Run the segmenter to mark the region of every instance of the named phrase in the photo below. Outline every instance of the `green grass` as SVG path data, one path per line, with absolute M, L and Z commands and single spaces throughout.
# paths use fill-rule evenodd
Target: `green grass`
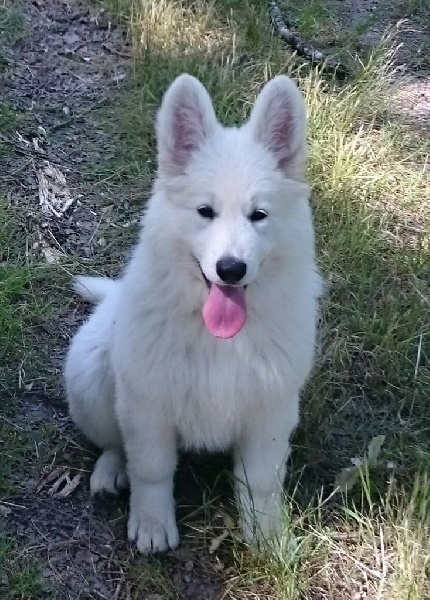
M 36 367 L 42 359 L 39 348 L 35 342 L 38 326 L 51 315 L 52 301 L 45 286 L 46 269 L 44 265 L 31 258 L 31 246 L 35 236 L 25 222 L 25 217 L 21 206 L 12 206 L 0 195 L 0 335 L 1 339 L 0 350 L 0 363 L 2 367 L 0 374 L 0 392 L 5 393 L 12 388 L 23 390 L 30 377 L 35 374 Z M 25 377 L 28 364 L 28 378 Z
M 2 455 L 2 461 L 0 465 L 0 500 L 4 500 L 17 489 L 17 481 L 24 468 L 27 459 L 32 455 L 34 448 L 30 444 L 30 439 L 28 433 L 18 424 L 13 422 L 13 411 L 7 409 L 2 411 L 0 419 L 0 447 Z
M 6 133 L 10 132 L 16 126 L 20 123 L 21 119 L 21 115 L 7 106 L 4 102 L 0 102 L 0 135 Z M 7 145 L 2 137 L 0 137 L 0 157 L 7 156 L 9 150 Z
M 57 451 L 56 438 L 51 424 L 33 420 L 35 415 L 26 415 L 28 405 L 20 399 L 27 389 L 36 393 L 44 390 L 49 376 L 46 369 L 47 358 L 52 350 L 46 342 L 41 340 L 42 335 L 38 328 L 55 314 L 54 306 L 45 286 L 48 280 L 45 266 L 30 262 L 25 255 L 27 230 L 20 224 L 19 209 L 11 209 L 0 195 L 0 425 L 0 597 L 6 600 L 56 598 L 54 589 L 42 573 L 43 564 L 25 541 L 21 545 L 8 534 L 7 515 L 9 504 L 18 494 L 27 492 L 23 486 L 29 477 L 42 473 L 42 469 L 54 460 Z
M 0 73 L 7 68 L 9 62 L 7 57 L 3 55 L 3 46 L 13 44 L 19 40 L 24 35 L 25 29 L 25 22 L 22 12 L 17 8 L 8 0 L 4 0 L 0 6 Z
M 10 167 L 14 157 L 14 146 L 6 141 L 13 131 L 31 120 L 31 116 L 14 110 L 7 104 L 0 102 L 0 157 L 7 164 L 2 179 L 2 189 L 0 189 L 0 379 L 0 395 L 11 395 L 17 390 L 23 392 L 50 351 L 45 344 L 39 344 L 41 330 L 58 311 L 57 299 L 53 291 L 63 287 L 68 276 L 63 274 L 60 268 L 49 267 L 38 250 L 40 241 L 36 221 L 33 217 L 33 208 L 28 200 L 17 195 L 6 196 L 9 188 L 14 185 L 14 175 Z
M 49 314 L 50 302 L 39 288 L 44 272 L 40 265 L 32 263 L 26 255 L 26 250 L 31 246 L 29 233 L 24 223 L 21 207 L 12 207 L 0 195 L 0 427 L 0 508 L 7 512 L 9 499 L 21 490 L 22 479 L 46 457 L 48 440 L 46 426 L 33 427 L 31 421 L 17 416 L 22 409 L 20 398 L 38 372 L 38 367 L 46 358 L 38 341 L 37 327 Z M 36 557 L 29 556 L 24 548 L 20 549 L 14 541 L 7 536 L 0 512 L 0 596 L 9 600 L 23 598 L 27 600 L 50 596 L 44 595 L 47 590 Z
M 148 192 L 154 165 L 153 119 L 163 93 L 174 77 L 185 70 L 201 78 L 212 94 L 217 114 L 226 125 L 244 120 L 262 84 L 277 73 L 292 73 L 304 92 L 309 109 L 310 179 L 313 186 L 313 203 L 321 268 L 328 284 L 323 306 L 321 351 L 304 399 L 303 422 L 295 438 L 287 492 L 288 530 L 293 529 L 299 543 L 295 552 L 285 548 L 256 554 L 235 542 L 219 550 L 230 570 L 217 572 L 232 598 L 358 598 L 360 594 L 387 600 L 422 600 L 430 597 L 428 585 L 429 527 L 428 477 L 430 450 L 430 425 L 427 402 L 430 389 L 429 351 L 429 234 L 424 221 L 429 210 L 429 182 L 424 169 L 429 143 L 390 114 L 390 99 L 396 88 L 392 81 L 392 40 L 390 36 L 361 63 L 354 64 L 354 76 L 340 86 L 303 66 L 269 33 L 265 3 L 224 1 L 184 3 L 155 0 L 143 3 L 117 1 L 109 7 L 128 19 L 134 54 L 133 82 L 108 122 L 120 143 L 110 172 Z M 376 460 L 357 469 L 356 483 L 348 493 L 332 493 L 336 476 L 356 459 L 364 459 L 367 445 L 380 434 L 386 437 Z M 312 0 L 301 5 L 296 21 L 310 35 L 318 34 L 318 22 L 330 17 L 327 5 Z M 200 535 L 194 527 L 187 541 L 207 545 L 219 532 L 210 520 L 201 524 Z
M 0 231 L 1 262 L 0 267 L 0 328 L 2 343 L 0 347 L 0 363 L 6 367 L 2 371 L 2 377 L 0 381 L 0 385 L 5 386 L 5 378 L 3 374 L 7 371 L 18 369 L 18 365 L 14 359 L 17 348 L 21 346 L 24 326 L 24 314 L 27 308 L 30 293 L 29 288 L 31 281 L 30 270 L 24 258 L 15 252 L 15 243 L 16 230 L 14 226 L 14 221 L 11 217 L 11 211 L 7 210 L 5 200 L 0 197 L 0 220 L 2 224 Z
M 16 7 L 10 2 L 3 0 L 2 4 L 0 7 L 0 43 L 4 43 L 13 44 L 23 36 L 25 31 L 25 21 L 22 13 L 20 9 Z
M 430 146 L 427 137 L 400 122 L 390 113 L 390 102 L 396 88 L 391 81 L 392 40 L 388 39 L 362 62 L 352 64 L 353 77 L 341 85 L 302 65 L 269 30 L 265 0 L 197 0 L 193 3 L 164 0 L 111 0 L 104 2 L 125 28 L 133 49 L 133 77 L 121 100 L 100 115 L 117 143 L 117 156 L 87 175 L 111 187 L 127 184 L 127 199 L 108 209 L 99 228 L 107 246 L 98 256 L 97 271 L 117 271 L 133 238 L 142 201 L 149 193 L 155 165 L 154 117 L 165 89 L 180 72 L 187 71 L 201 78 L 212 94 L 218 116 L 225 125 L 244 121 L 262 84 L 278 73 L 293 74 L 304 93 L 309 111 L 310 179 L 320 262 L 328 286 L 322 309 L 321 344 L 314 371 L 303 398 L 303 422 L 293 441 L 294 449 L 287 479 L 285 534 L 282 547 L 256 552 L 239 543 L 229 512 L 210 489 L 202 505 L 183 507 L 184 552 L 195 553 L 211 577 L 222 584 L 232 599 L 302 600 L 367 597 L 388 600 L 429 600 L 430 513 L 429 508 L 430 424 L 427 404 L 430 390 L 429 231 L 425 221 L 430 209 L 429 181 L 424 168 Z M 27 463 L 47 464 L 54 449 L 45 444 L 35 459 L 34 444 L 50 437 L 45 430 L 21 432 L 11 401 L 32 382 L 39 365 L 48 365 L 53 346 L 60 343 L 58 304 L 65 304 L 65 276 L 32 258 L 33 230 L 25 219 L 25 209 L 0 197 L 0 396 L 9 407 L 0 418 L 0 495 L 5 499 L 17 483 L 13 476 Z M 0 547 L 0 560 L 6 560 L 6 575 L 0 574 L 0 596 L 5 588 L 10 598 L 46 597 L 38 568 L 8 539 Z M 136 599 L 148 591 L 173 599 L 180 596 L 166 559 L 129 559 L 123 570 Z M 310 0 L 294 8 L 294 19 L 302 33 L 338 43 L 343 40 L 335 26 L 331 4 Z M 353 487 L 346 492 L 334 491 L 336 476 L 355 465 Z M 13 128 L 20 117 L 0 103 L 0 132 Z M 380 452 L 370 461 L 368 447 L 377 436 L 384 436 Z M 213 554 L 207 554 L 210 544 L 225 533 L 227 537 Z M 422 10 L 419 0 L 408 0 L 406 11 Z M 55 316 L 43 338 L 38 328 L 46 323 Z M 295 550 L 288 543 L 293 532 L 298 542 Z M 0 142 L 0 155 L 11 150 Z M 374 22 L 359 24 L 360 33 Z
M 47 376 L 40 365 L 46 364 L 48 353 L 45 343 L 41 343 L 40 327 L 54 314 L 51 292 L 47 287 L 48 277 L 46 266 L 33 256 L 32 246 L 35 238 L 35 232 L 28 218 L 25 201 L 13 203 L 0 194 L 0 427 L 0 596 L 6 600 L 19 599 L 53 598 L 53 592 L 42 575 L 38 557 L 34 556 L 7 534 L 8 501 L 21 490 L 22 482 L 32 469 L 42 465 L 48 458 L 50 440 L 49 425 L 34 426 L 31 419 L 22 414 L 23 408 L 20 400 L 23 393 L 33 387 L 34 379 L 42 380 Z M 0 102 L 0 134 L 8 133 L 21 122 L 22 116 Z M 0 157 L 11 158 L 9 144 L 2 144 L 0 138 Z
M 131 597 L 136 600 L 146 596 L 151 597 L 151 594 L 160 595 L 165 600 L 179 600 L 180 597 L 169 575 L 164 561 L 155 557 L 141 558 L 137 560 L 128 562 L 124 566 L 127 575 L 127 579 L 132 583 Z
M 41 566 L 35 558 L 25 550 L 21 549 L 14 540 L 9 537 L 5 537 L 0 540 L 0 564 L 1 568 L 0 585 L 0 595 L 3 600 L 39 600 L 42 598 L 48 598 L 52 599 L 56 597 L 55 592 L 46 581 L 41 572 Z
M 64 294 L 64 274 L 52 267 L 48 268 L 31 250 L 35 235 L 25 217 L 25 206 L 12 205 L 0 195 L 0 428 L 0 500 L 8 497 L 20 489 L 20 483 L 26 472 L 39 467 L 49 460 L 49 445 L 52 441 L 49 424 L 32 423 L 31 418 L 27 418 L 21 397 L 27 392 L 44 393 L 55 384 L 52 369 L 48 364 L 54 344 L 58 344 L 61 339 L 61 331 L 51 332 L 50 321 L 59 317 L 58 294 Z M 46 330 L 52 333 L 51 339 L 47 339 Z

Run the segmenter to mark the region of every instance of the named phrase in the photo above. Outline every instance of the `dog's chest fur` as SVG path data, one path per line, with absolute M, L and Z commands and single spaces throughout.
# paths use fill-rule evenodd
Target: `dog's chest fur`
M 115 338 L 122 348 L 121 361 L 134 388 L 141 397 L 143 411 L 153 403 L 162 403 L 165 414 L 176 431 L 183 446 L 190 448 L 225 449 L 239 438 L 250 416 L 263 415 L 266 410 L 276 410 L 276 403 L 288 401 L 289 390 L 297 387 L 295 367 L 290 361 L 294 342 L 284 335 L 283 345 L 271 339 L 269 327 L 258 330 L 249 325 L 232 340 L 218 340 L 203 328 L 200 315 L 195 313 L 181 319 L 160 313 L 150 315 L 143 312 L 132 319 L 128 316 L 126 322 L 134 325 L 127 331 L 121 327 Z M 279 339 L 279 329 L 274 329 Z

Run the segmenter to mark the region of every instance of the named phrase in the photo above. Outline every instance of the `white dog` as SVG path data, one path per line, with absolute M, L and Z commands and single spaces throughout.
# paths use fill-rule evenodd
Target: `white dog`
M 208 92 L 196 78 L 181 74 L 166 92 L 157 120 L 158 176 L 144 218 L 140 238 L 123 276 L 118 281 L 81 276 L 74 287 L 86 298 L 100 302 L 92 315 L 74 337 L 66 360 L 65 377 L 71 416 L 86 436 L 103 450 L 91 478 L 91 492 L 113 492 L 129 483 L 131 492 L 128 534 L 143 553 L 176 547 L 179 542 L 172 485 L 179 447 L 233 450 L 237 497 L 243 535 L 251 542 L 282 534 L 282 489 L 290 436 L 299 419 L 299 394 L 313 362 L 320 281 L 315 264 L 313 229 L 305 180 L 306 152 L 306 117 L 304 101 L 296 85 L 287 76 L 279 76 L 268 83 L 258 97 L 248 122 L 239 128 L 225 128 L 218 123 Z

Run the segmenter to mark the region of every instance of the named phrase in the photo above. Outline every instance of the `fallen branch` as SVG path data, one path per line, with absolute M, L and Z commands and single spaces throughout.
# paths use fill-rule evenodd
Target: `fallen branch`
M 289 45 L 292 49 L 296 51 L 299 56 L 303 56 L 313 64 L 319 64 L 325 70 L 334 73 L 340 79 L 344 79 L 347 74 L 347 69 L 342 63 L 331 57 L 327 57 L 324 53 L 313 47 L 310 43 L 306 41 L 299 35 L 293 32 L 290 25 L 284 17 L 280 8 L 275 0 L 269 0 L 269 12 L 271 24 L 273 29 L 279 37 Z
M 31 156 L 40 158 L 46 156 L 46 152 L 41 148 L 37 145 L 33 145 L 18 134 L 17 135 L 18 141 L 14 140 L 11 136 L 6 136 L 0 133 L 0 141 L 10 146 L 12 151 L 25 156 Z

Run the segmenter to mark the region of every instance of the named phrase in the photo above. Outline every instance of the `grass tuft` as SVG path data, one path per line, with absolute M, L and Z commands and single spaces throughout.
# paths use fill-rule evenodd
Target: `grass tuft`
M 0 562 L 3 566 L 0 578 L 0 595 L 3 600 L 16 600 L 20 599 L 31 600 L 37 600 L 41 598 L 53 598 L 57 597 L 55 593 L 42 574 L 42 567 L 32 555 L 25 550 L 20 549 L 16 542 L 9 537 L 5 537 L 0 540 Z

